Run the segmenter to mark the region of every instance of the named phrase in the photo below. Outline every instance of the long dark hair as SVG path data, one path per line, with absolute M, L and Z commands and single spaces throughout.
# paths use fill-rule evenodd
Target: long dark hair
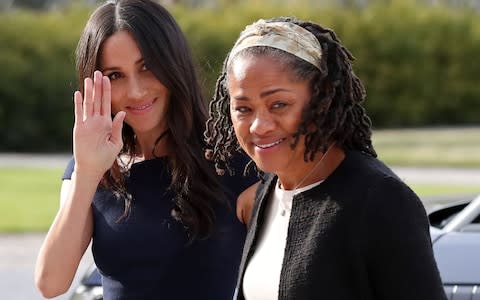
M 103 42 L 117 31 L 127 30 L 134 36 L 147 67 L 171 93 L 167 120 L 169 131 L 170 148 L 174 149 L 169 156 L 169 163 L 172 179 L 170 188 L 175 194 L 175 208 L 171 214 L 186 225 L 192 238 L 205 237 L 213 230 L 214 214 L 212 203 L 217 199 L 221 199 L 219 184 L 212 166 L 203 157 L 204 146 L 203 139 L 204 125 L 207 118 L 207 108 L 198 79 L 189 47 L 183 33 L 170 13 L 163 7 L 152 0 L 118 0 L 107 2 L 95 10 L 88 21 L 76 49 L 76 64 L 81 90 L 83 90 L 83 82 L 86 77 L 92 77 L 93 73 L 99 66 L 99 55 Z M 110 189 L 125 201 L 125 211 L 123 217 L 127 216 L 131 205 L 131 198 L 126 191 L 124 179 L 127 170 L 116 162 L 104 176 L 101 183 L 103 187 Z M 124 124 L 122 133 L 124 142 L 120 155 L 135 156 L 135 136 L 133 130 L 128 124 Z
M 278 17 L 265 22 L 290 22 L 298 25 L 313 33 L 320 43 L 323 53 L 319 68 L 287 52 L 270 47 L 264 46 L 251 47 L 242 50 L 229 62 L 227 57 L 224 62 L 222 72 L 217 81 L 213 99 L 210 104 L 209 117 L 205 134 L 206 141 L 210 148 L 207 153 L 215 162 L 217 169 L 228 168 L 228 158 L 240 148 L 234 132 L 230 114 L 230 97 L 228 93 L 227 78 L 229 68 L 235 58 L 262 55 L 273 56 L 290 69 L 297 79 L 309 81 L 313 97 L 303 112 L 302 122 L 294 136 L 293 148 L 297 144 L 300 136 L 305 134 L 305 148 L 304 157 L 305 161 L 314 160 L 316 153 L 320 151 L 325 152 L 329 144 L 333 142 L 344 149 L 355 149 L 376 157 L 376 153 L 371 140 L 371 121 L 363 106 L 366 96 L 365 88 L 352 69 L 353 56 L 341 43 L 334 32 L 317 24 L 303 21 L 288 17 Z

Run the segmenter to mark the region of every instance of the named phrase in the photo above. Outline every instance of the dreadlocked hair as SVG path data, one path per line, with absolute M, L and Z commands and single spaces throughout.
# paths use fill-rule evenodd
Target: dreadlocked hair
M 229 97 L 226 87 L 226 72 L 224 71 L 217 80 L 213 99 L 209 104 L 209 111 L 210 115 L 206 122 L 205 139 L 208 146 L 212 147 L 212 149 L 207 149 L 206 154 L 206 158 L 214 161 L 216 170 L 219 175 L 223 175 L 225 169 L 231 171 L 228 165 L 228 161 L 233 155 L 233 153 L 240 150 L 230 118 Z
M 366 96 L 365 88 L 352 69 L 353 56 L 350 52 L 341 42 L 333 31 L 314 23 L 301 21 L 290 17 L 281 17 L 268 20 L 265 22 L 290 22 L 302 27 L 314 34 L 322 48 L 322 57 L 317 67 L 291 54 L 275 48 L 264 46 L 250 47 L 242 50 L 234 57 L 229 59 L 231 64 L 227 65 L 228 55 L 224 62 L 222 72 L 216 83 L 214 96 L 209 106 L 209 116 L 205 133 L 206 141 L 210 148 L 210 156 L 217 168 L 228 167 L 228 158 L 240 148 L 234 132 L 230 114 L 230 100 L 227 88 L 228 71 L 233 61 L 239 57 L 250 57 L 264 55 L 276 58 L 294 73 L 298 80 L 307 80 L 310 84 L 312 95 L 310 103 L 304 110 L 301 122 L 297 131 L 293 136 L 292 148 L 296 146 L 301 136 L 305 135 L 305 148 L 304 157 L 305 161 L 314 160 L 316 152 L 325 152 L 329 144 L 334 142 L 345 150 L 358 150 L 374 157 L 378 156 L 371 142 L 371 131 L 372 123 L 363 106 Z
M 372 123 L 363 105 L 366 98 L 366 92 L 363 84 L 353 71 L 352 63 L 355 59 L 348 49 L 344 46 L 332 30 L 310 22 L 302 22 L 295 19 L 285 18 L 285 22 L 292 22 L 306 29 L 316 36 L 322 47 L 322 57 L 319 74 L 316 80 L 311 80 L 312 90 L 312 99 L 304 114 L 299 130 L 296 134 L 305 134 L 305 158 L 313 159 L 317 151 L 325 151 L 328 145 L 332 141 L 343 148 L 349 150 L 357 150 L 375 157 L 377 156 L 371 141 L 371 131 Z M 315 125 L 313 130 L 306 132 L 311 124 Z

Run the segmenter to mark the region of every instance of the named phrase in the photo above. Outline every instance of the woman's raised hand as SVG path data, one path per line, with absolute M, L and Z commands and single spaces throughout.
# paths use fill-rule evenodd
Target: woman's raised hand
M 117 113 L 112 122 L 111 111 L 111 87 L 109 78 L 105 76 L 99 71 L 95 71 L 93 80 L 90 78 L 86 78 L 84 84 L 84 96 L 78 91 L 74 92 L 75 114 L 75 122 L 73 132 L 73 149 L 75 160 L 75 171 L 77 174 L 81 173 L 92 177 L 92 179 L 100 181 L 103 175 L 112 165 L 123 146 L 122 135 L 122 126 L 125 116 L 125 112 L 121 111 Z

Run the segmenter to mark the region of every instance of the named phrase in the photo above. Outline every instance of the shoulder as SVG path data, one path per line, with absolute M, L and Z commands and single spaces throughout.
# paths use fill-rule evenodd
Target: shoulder
M 349 185 L 349 189 L 343 192 L 354 192 L 356 196 L 363 195 L 368 191 L 377 192 L 388 192 L 388 189 L 392 188 L 409 190 L 409 187 L 384 163 L 380 160 L 367 154 L 357 151 L 346 151 L 346 155 L 345 158 L 334 172 L 326 180 L 331 188 L 336 189 L 340 189 Z
M 388 212 L 395 211 L 398 213 L 411 211 L 413 209 L 419 209 L 423 210 L 423 206 L 419 198 L 413 190 L 384 163 L 380 160 L 369 155 L 356 151 L 351 151 L 347 153 L 346 164 L 346 170 L 343 172 L 349 174 L 356 180 L 350 180 L 351 182 L 355 181 L 357 186 L 364 191 L 369 211 L 375 212 L 388 211 Z
M 240 194 L 237 199 L 237 204 L 236 209 L 237 217 L 243 224 L 249 225 L 250 221 L 255 200 L 255 196 L 256 192 L 259 182 L 257 182 L 249 187 Z
M 393 177 L 399 179 L 397 175 L 381 160 L 368 154 L 358 151 L 346 151 L 346 156 L 340 167 L 344 169 L 351 174 L 352 170 L 355 176 L 361 176 L 369 180 L 381 179 L 387 177 Z
M 400 239 L 401 237 L 413 240 L 420 240 L 426 244 L 429 238 L 429 223 L 427 214 L 422 202 L 413 190 L 400 180 L 394 177 L 384 177 L 368 188 L 365 206 L 365 216 L 364 223 L 367 227 L 372 244 L 376 244 L 376 241 L 390 241 L 391 244 L 396 244 L 390 239 Z
M 375 185 L 371 186 L 368 192 L 368 203 L 370 213 L 382 218 L 388 222 L 396 222 L 403 223 L 408 220 L 412 221 L 416 219 L 423 223 L 426 218 L 426 213 L 423 204 L 417 194 L 407 185 L 402 181 L 394 177 L 385 177 L 376 181 Z
M 331 177 L 326 182 L 332 191 L 345 197 L 350 198 L 354 197 L 356 199 L 348 202 L 354 207 L 364 212 L 370 217 L 384 215 L 385 218 L 389 218 L 393 210 L 398 215 L 403 215 L 413 211 L 419 212 L 423 214 L 424 208 L 419 198 L 413 190 L 386 165 L 381 160 L 366 154 L 356 151 L 347 151 L 345 159 Z M 350 187 L 345 190 L 345 186 Z

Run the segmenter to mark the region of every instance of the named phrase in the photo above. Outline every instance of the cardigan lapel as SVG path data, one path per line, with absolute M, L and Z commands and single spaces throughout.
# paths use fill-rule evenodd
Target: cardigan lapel
M 243 250 L 242 258 L 239 269 L 239 275 L 237 280 L 236 295 L 233 299 L 243 300 L 244 298 L 242 284 L 246 266 L 255 249 L 259 230 L 262 226 L 264 221 L 264 215 L 267 201 L 276 181 L 276 176 L 272 174 L 264 174 L 265 181 L 258 188 L 255 196 L 255 200 L 251 222 L 247 234 Z

